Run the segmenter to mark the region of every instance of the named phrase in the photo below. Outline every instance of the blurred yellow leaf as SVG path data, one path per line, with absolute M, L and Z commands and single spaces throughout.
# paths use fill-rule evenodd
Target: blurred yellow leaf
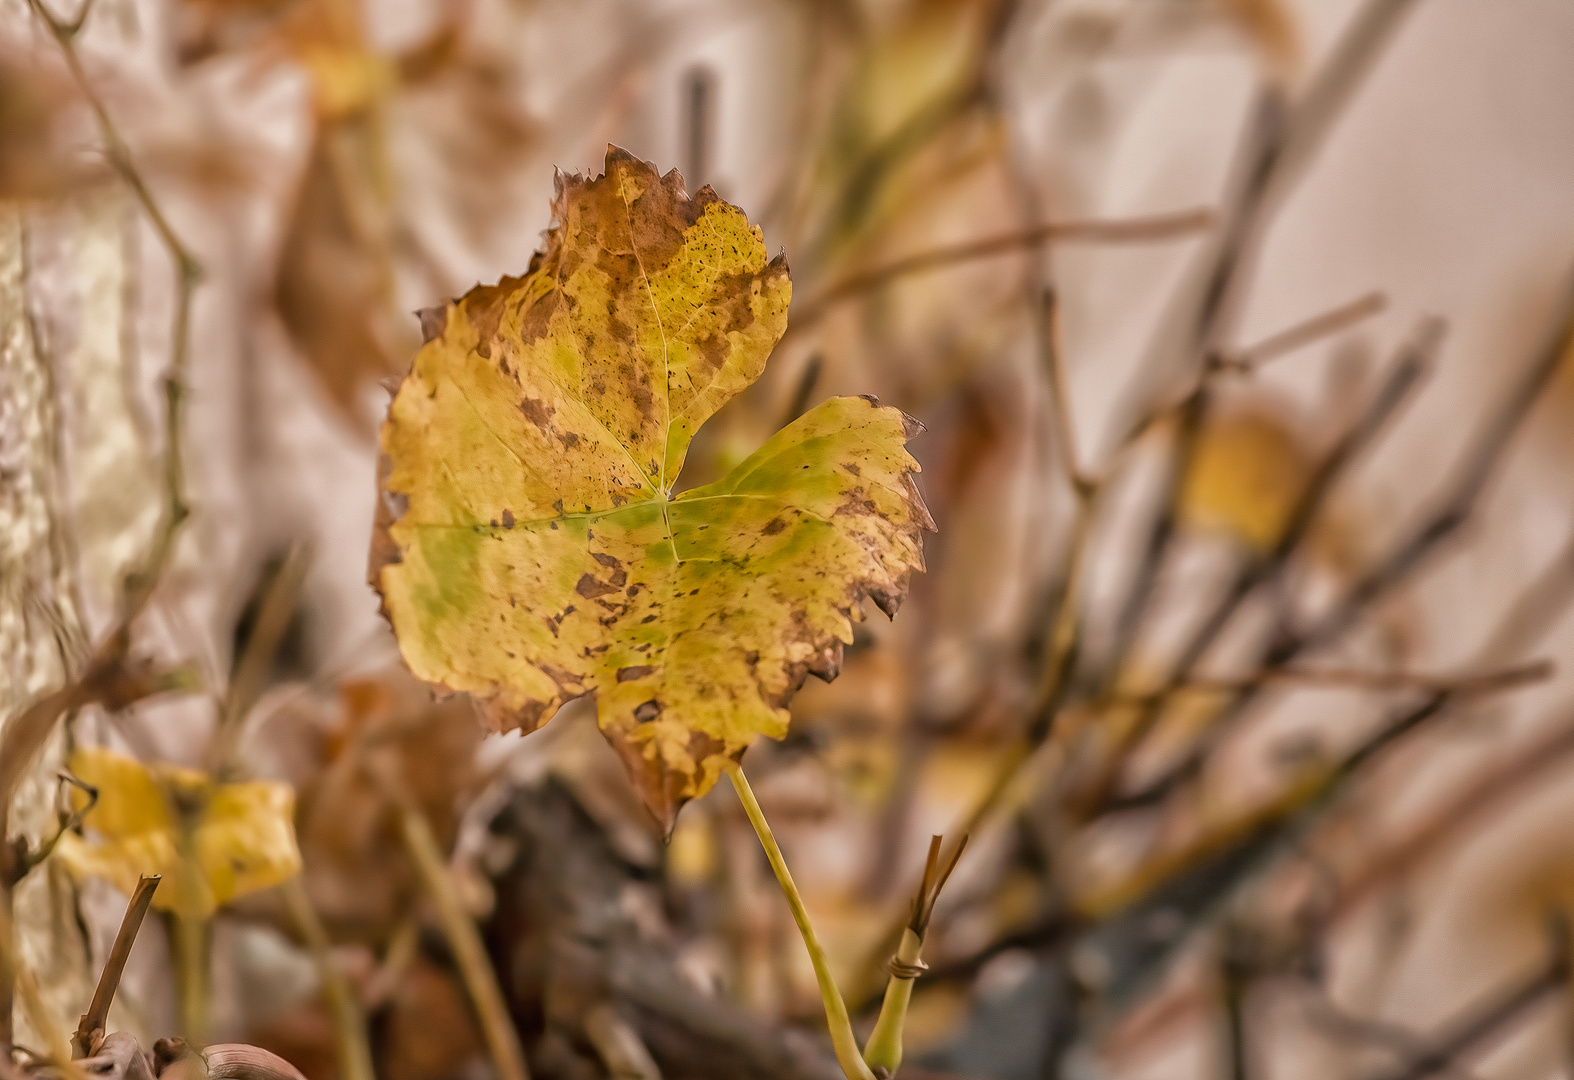
M 99 791 L 98 801 L 85 816 L 84 824 L 91 840 L 70 832 L 63 836 L 55 852 L 77 877 L 103 877 L 129 895 L 143 874 L 162 874 L 166 882 L 153 898 L 156 906 L 188 916 L 206 916 L 234 898 L 276 885 L 299 872 L 301 864 L 293 826 L 294 792 L 287 784 L 258 781 L 219 784 L 200 771 L 164 764 L 148 765 L 102 748 L 82 747 L 74 752 L 69 767 L 80 780 Z M 77 793 L 78 806 L 86 806 L 86 796 Z
M 900 199 L 892 184 L 919 151 L 946 132 L 959 141 L 950 126 L 972 97 L 979 80 L 989 32 L 997 5 L 993 0 L 917 0 L 865 41 L 837 98 L 815 156 L 811 182 L 805 189 L 807 217 L 814 220 L 808 263 L 831 262 L 857 248 L 857 242 L 892 212 L 892 204 Z
M 719 857 L 715 825 L 709 815 L 693 814 L 680 819 L 667 845 L 666 858 L 668 875 L 678 886 L 697 887 L 709 882 L 715 877 L 719 864 Z
M 1244 412 L 1211 420 L 1202 433 L 1196 454 L 1179 495 L 1178 513 L 1184 524 L 1200 530 L 1222 532 L 1254 549 L 1270 550 L 1281 538 L 1310 470 L 1307 456 L 1287 425 L 1265 412 Z
M 299 47 L 296 55 L 311 77 L 318 117 L 329 121 L 342 119 L 362 112 L 395 88 L 397 72 L 393 61 L 352 45 L 347 46 L 321 42 L 306 42 Z
M 852 86 L 853 96 L 848 103 L 865 138 L 873 143 L 892 137 L 925 110 L 960 92 L 970 81 L 976 68 L 991 3 L 928 0 L 915 4 L 895 26 L 872 45 Z
M 295 5 L 283 20 L 273 47 L 292 57 L 310 75 L 318 120 L 329 123 L 355 117 L 374 106 L 398 87 L 398 70 L 396 62 L 369 49 L 359 5 L 338 0 L 306 0 Z

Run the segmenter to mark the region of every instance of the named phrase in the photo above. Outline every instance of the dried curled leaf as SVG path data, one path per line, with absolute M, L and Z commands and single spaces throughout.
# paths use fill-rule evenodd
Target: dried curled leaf
M 392 403 L 382 436 L 386 472 L 371 571 L 410 668 L 423 679 L 475 695 L 496 727 L 535 729 L 572 697 L 596 694 L 601 729 L 620 753 L 647 805 L 670 828 L 681 803 L 704 792 L 757 734 L 786 734 L 786 703 L 808 671 L 832 678 L 865 594 L 893 614 L 922 558 L 918 531 L 933 527 L 911 475 L 918 468 L 903 446 L 917 426 L 899 411 L 862 398 L 833 398 L 785 428 L 721 481 L 672 496 L 692 435 L 723 403 L 755 380 L 785 326 L 791 287 L 784 258 L 768 262 L 760 231 L 707 188 L 690 199 L 679 178 L 609 147 L 604 177 L 560 177 L 552 230 L 525 277 L 474 290 L 442 311 L 424 313 L 429 338 Z
M 293 824 L 294 793 L 286 783 L 256 781 L 219 784 L 200 771 L 163 764 L 148 765 L 102 748 L 78 747 L 70 761 L 71 771 L 85 784 L 98 790 L 98 800 L 83 818 L 90 839 L 67 832 L 54 852 L 76 876 L 102 876 L 129 895 L 143 874 L 162 874 L 166 882 L 154 895 L 154 906 L 190 916 L 206 916 L 234 898 L 279 884 L 301 870 Z M 78 805 L 86 805 L 85 796 L 77 792 Z

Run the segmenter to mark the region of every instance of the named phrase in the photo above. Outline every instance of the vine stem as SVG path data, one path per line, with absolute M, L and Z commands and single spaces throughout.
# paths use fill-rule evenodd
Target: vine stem
M 398 791 L 399 820 L 407 851 L 439 913 L 441 923 L 474 1006 L 486 1042 L 501 1080 L 530 1080 L 530 1074 L 505 1001 L 473 918 L 465 909 L 449 873 L 442 851 L 427 819 L 413 799 Z
M 201 266 L 177 234 L 136 167 L 130 151 L 84 68 L 74 42 L 92 10 L 92 0 L 86 0 L 74 21 L 62 21 L 40 0 L 26 0 L 28 7 L 53 36 L 80 92 L 94 116 L 108 163 L 129 188 L 172 259 L 174 271 L 174 306 L 169 367 L 164 380 L 166 442 L 163 460 L 163 514 L 145 558 L 126 575 L 117 626 L 107 634 L 86 674 L 31 704 L 4 726 L 4 752 L 0 754 L 0 917 L 0 953 L 11 950 L 12 890 L 28 868 L 23 849 L 8 842 L 10 805 L 18 784 L 62 714 L 79 705 L 106 698 L 106 677 L 118 672 L 130 646 L 130 627 L 147 606 L 170 559 L 178 531 L 191 512 L 185 494 L 183 439 L 186 370 L 189 366 L 192 294 L 202 275 Z M 0 1064 L 9 1065 L 13 1039 L 14 971 L 0 963 Z
M 129 902 L 119 930 L 102 971 L 87 1012 L 82 1015 L 72 1041 L 73 1058 L 93 1057 L 104 1034 L 109 1011 L 127 962 L 156 889 L 162 879 L 160 874 L 142 876 Z
M 806 909 L 770 827 L 740 765 L 733 763 L 727 767 L 728 775 L 765 852 L 794 917 L 815 972 L 837 1061 L 848 1080 L 879 1080 L 865 1062 L 858 1047 L 847 1008 L 831 974 L 827 956 L 819 942 Z
M 375 1072 L 366 1032 L 365 1017 L 349 981 L 333 960 L 329 936 L 306 891 L 301 875 L 297 874 L 280 887 L 281 897 L 311 951 L 322 984 L 323 994 L 334 1017 L 336 1051 L 340 1080 L 375 1080 Z

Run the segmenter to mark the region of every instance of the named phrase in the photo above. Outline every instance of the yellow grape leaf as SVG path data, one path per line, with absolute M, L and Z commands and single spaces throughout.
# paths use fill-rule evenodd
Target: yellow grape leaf
M 1270 551 L 1281 538 L 1311 469 L 1307 455 L 1286 425 L 1272 416 L 1251 411 L 1211 419 L 1201 434 L 1195 456 L 1178 497 L 1181 521 L 1194 528 L 1224 533 L 1257 550 Z
M 866 398 L 832 398 L 778 433 L 719 482 L 673 495 L 691 436 L 723 403 L 755 380 L 785 326 L 791 287 L 784 257 L 768 261 L 760 230 L 707 187 L 690 199 L 678 177 L 609 147 L 603 177 L 560 177 L 551 230 L 525 276 L 475 290 L 422 320 L 430 337 L 396 394 L 383 429 L 384 474 L 371 571 L 407 663 L 418 677 L 476 697 L 497 729 L 539 727 L 568 699 L 595 694 L 600 728 L 621 755 L 644 801 L 669 830 L 683 801 L 702 794 L 757 735 L 784 736 L 789 698 L 809 671 L 833 678 L 865 594 L 893 614 L 922 558 L 919 530 L 933 527 L 913 480 L 918 465 L 903 448 L 916 422 Z
M 294 793 L 288 784 L 262 781 L 218 783 L 200 771 L 164 764 L 146 765 L 132 758 L 96 747 L 78 747 L 69 766 L 75 776 L 98 791 L 98 800 L 83 818 L 89 838 L 66 832 L 54 852 L 77 877 L 101 876 L 129 895 L 143 874 L 162 874 L 164 881 L 154 895 L 154 906 L 189 916 L 207 916 L 232 899 L 282 883 L 302 868 L 293 825 Z M 182 851 L 182 815 L 186 816 L 190 847 Z M 86 795 L 76 792 L 79 808 L 86 805 Z

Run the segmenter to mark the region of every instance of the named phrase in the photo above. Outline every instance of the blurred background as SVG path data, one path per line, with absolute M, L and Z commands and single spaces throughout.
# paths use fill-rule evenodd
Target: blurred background
M 245 879 L 202 918 L 199 982 L 173 915 L 148 920 L 110 1019 L 145 1041 L 177 1032 L 268 1046 L 315 1080 L 368 1080 L 345 1063 L 347 1015 L 386 1080 L 502 1079 L 403 820 L 418 811 L 437 840 L 451 891 L 479 928 L 533 1077 L 837 1077 L 807 956 L 734 793 L 721 789 L 688 806 L 665 844 L 579 702 L 531 737 L 486 735 L 463 697 L 437 702 L 403 670 L 366 578 L 381 414 L 421 338 L 413 312 L 525 268 L 549 219 L 555 171 L 597 173 L 609 141 L 741 206 L 793 268 L 793 315 L 763 377 L 700 433 L 683 484 L 715 478 L 806 406 L 833 394 L 876 394 L 928 426 L 912 447 L 938 531 L 901 615 L 862 623 L 837 682 L 803 687 L 788 740 L 753 747 L 746 763 L 860 1024 L 867 1026 L 932 833 L 972 836 L 930 930 L 901 1075 L 1006 1080 L 1163 1077 L 1544 1078 L 1574 1070 L 1568 914 L 1574 895 L 1574 620 L 1574 196 L 1574 6 L 1559 0 L 0 0 L 0 715 L 10 729 L 51 693 L 64 719 L 11 787 L 10 833 L 38 846 L 61 829 L 98 844 L 56 776 L 84 746 L 290 788 L 303 870 L 291 885 Z M 112 879 L 50 857 L 14 887 L 15 958 L 37 988 L 17 1014 L 17 1043 L 37 1048 L 82 1012 L 126 904 Z M 71 694 L 113 643 L 156 679 L 136 692 Z M 402 794 L 361 767 L 368 754 L 400 763 Z

